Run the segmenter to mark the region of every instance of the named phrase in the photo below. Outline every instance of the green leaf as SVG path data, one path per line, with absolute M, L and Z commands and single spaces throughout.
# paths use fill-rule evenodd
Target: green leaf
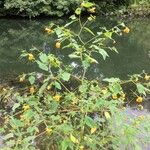
M 115 78 L 111 77 L 113 78 L 106 78 L 102 80 L 108 82 L 110 83 L 119 82 L 120 82 L 120 79 L 119 78 Z
M 39 61 L 37 61 L 37 63 L 40 69 L 45 70 L 43 71 L 48 71 L 48 66 L 46 64 L 42 63 Z
M 84 28 L 84 29 L 94 36 L 96 35 L 89 29 L 90 28 L 85 27 Z
M 61 143 L 61 149 L 63 150 L 67 150 L 67 149 L 70 144 L 70 142 L 69 141 L 65 139 L 65 141 L 64 139 Z
M 136 84 L 137 88 L 137 89 L 140 95 L 141 94 L 146 95 L 146 91 L 150 91 L 150 90 L 143 86 L 142 84 L 138 83 Z
M 66 72 L 65 72 L 61 74 L 61 78 L 65 81 L 69 81 L 71 74 Z
M 73 53 L 69 55 L 67 55 L 71 58 L 80 58 L 80 56 L 79 56 L 74 53 Z
M 14 137 L 13 133 L 8 133 L 10 134 L 5 135 L 4 140 L 7 140 L 13 137 Z
M 44 63 L 48 63 L 48 56 L 46 54 L 42 53 L 39 57 L 42 62 Z
M 81 13 L 81 8 L 77 8 L 75 11 L 76 16 L 77 15 L 80 15 Z
M 108 31 L 104 33 L 105 36 L 111 39 L 112 39 L 112 32 Z
M 100 53 L 105 61 L 106 57 L 109 57 L 108 53 L 103 49 L 95 45 L 92 45 L 91 48 L 93 48 L 99 51 L 97 52 Z
M 86 116 L 85 119 L 85 121 L 86 125 L 87 125 L 91 128 L 95 126 L 95 124 L 94 120 L 90 117 Z
M 48 82 L 47 82 L 43 84 L 39 90 L 39 95 L 43 94 L 44 90 L 45 90 L 48 84 Z
M 57 82 L 54 82 L 54 86 L 58 89 L 61 90 L 61 86 L 59 82 L 55 81 Z
M 92 7 L 96 4 L 89 2 L 83 2 L 82 5 L 83 7 L 88 8 Z
M 31 85 L 35 83 L 35 77 L 34 76 L 30 76 L 29 79 L 28 79 Z
M 20 105 L 20 103 L 15 103 L 13 106 L 12 111 L 14 112 Z

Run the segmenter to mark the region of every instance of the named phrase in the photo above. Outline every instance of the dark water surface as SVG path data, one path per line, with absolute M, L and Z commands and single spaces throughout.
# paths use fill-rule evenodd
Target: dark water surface
M 28 50 L 34 46 L 42 50 L 44 42 L 48 42 L 51 49 L 54 47 L 55 41 L 49 37 L 45 34 L 44 29 L 50 22 L 60 23 L 61 24 L 65 23 L 66 19 L 50 20 L 52 19 L 40 20 L 36 20 L 28 21 L 30 20 L 7 19 L 0 19 L 0 79 L 8 78 L 14 75 L 29 71 L 33 71 L 33 68 L 25 62 L 21 61 L 19 57 L 21 50 L 25 49 Z M 135 19 L 131 21 L 125 21 L 131 30 L 129 34 L 117 37 L 117 42 L 115 45 L 119 52 L 119 54 L 110 54 L 110 58 L 107 58 L 106 61 L 101 60 L 101 58 L 98 58 L 100 61 L 99 65 L 92 67 L 89 73 L 92 77 L 101 76 L 105 76 L 109 77 L 113 76 L 122 78 L 126 78 L 128 74 L 141 73 L 143 69 L 150 74 L 150 19 Z M 109 28 L 114 26 L 118 23 L 115 19 L 111 20 L 102 18 L 97 16 L 97 22 L 92 25 L 95 31 L 100 26 L 106 26 Z

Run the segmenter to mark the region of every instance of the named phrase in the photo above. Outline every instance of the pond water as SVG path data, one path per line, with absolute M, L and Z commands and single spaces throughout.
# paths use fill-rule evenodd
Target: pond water
M 23 72 L 32 71 L 30 65 L 27 65 L 27 63 L 20 60 L 19 57 L 21 50 L 28 50 L 34 46 L 40 49 L 43 49 L 43 45 L 45 42 L 49 43 L 50 48 L 54 48 L 53 47 L 55 41 L 49 37 L 44 33 L 44 27 L 51 22 L 59 23 L 64 24 L 66 19 L 50 20 L 52 19 L 40 20 L 36 20 L 28 21 L 30 20 L 7 19 L 0 19 L 0 78 L 1 80 Z M 115 45 L 120 54 L 112 53 L 109 58 L 104 61 L 100 58 L 98 58 L 100 61 L 99 65 L 96 65 L 92 67 L 89 73 L 90 75 L 95 77 L 98 76 L 105 76 L 109 77 L 113 76 L 123 78 L 127 78 L 127 75 L 136 73 L 140 73 L 144 70 L 150 74 L 150 19 L 135 19 L 131 21 L 125 21 L 131 30 L 129 34 L 117 37 L 117 42 Z M 96 31 L 99 26 L 106 26 L 109 28 L 114 26 L 119 23 L 114 19 L 112 20 L 100 18 L 102 17 L 97 17 L 97 22 L 92 25 L 92 26 Z

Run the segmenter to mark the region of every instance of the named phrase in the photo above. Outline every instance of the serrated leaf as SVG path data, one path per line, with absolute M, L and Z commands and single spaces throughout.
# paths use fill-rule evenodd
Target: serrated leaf
M 12 133 L 8 133 L 10 134 L 5 135 L 4 140 L 7 140 L 13 137 L 15 135 Z
M 61 86 L 59 82 L 56 81 L 54 84 L 54 85 L 57 89 L 61 90 Z
M 110 32 L 108 31 L 104 33 L 105 36 L 111 39 L 112 39 L 112 32 Z
M 45 64 L 39 61 L 37 61 L 37 63 L 40 69 L 45 70 L 43 71 L 48 71 L 48 66 Z
M 42 53 L 39 57 L 41 61 L 41 62 L 46 63 L 48 62 L 48 56 L 46 54 Z
M 71 58 L 79 58 L 81 57 L 77 55 L 72 53 L 73 54 L 67 55 Z
M 85 30 L 94 36 L 96 35 L 89 29 L 90 28 L 85 27 L 84 28 Z
M 66 72 L 65 72 L 61 74 L 61 78 L 65 81 L 69 81 L 71 74 Z
M 83 7 L 88 8 L 92 7 L 96 4 L 89 2 L 83 2 L 82 5 Z
M 20 103 L 15 103 L 13 106 L 12 111 L 13 109 L 13 113 L 20 105 Z
M 108 53 L 103 49 L 95 45 L 92 45 L 91 48 L 93 48 L 99 51 L 97 52 L 100 53 L 105 61 L 106 57 L 109 57 Z
M 70 144 L 68 140 L 63 140 L 61 143 L 61 149 L 63 150 L 67 150 L 67 149 Z
M 70 138 L 70 139 L 73 143 L 77 143 L 78 144 L 79 143 L 78 139 L 76 139 L 71 133 Z
M 28 79 L 31 85 L 35 83 L 35 77 L 34 76 L 30 76 L 29 79 Z
M 86 125 L 90 127 L 91 128 L 92 128 L 96 125 L 95 124 L 94 120 L 90 117 L 86 116 L 85 119 L 85 121 Z
M 77 8 L 75 11 L 76 16 L 77 15 L 80 15 L 81 13 L 81 8 Z
M 108 82 L 110 83 L 119 82 L 120 82 L 120 79 L 119 78 L 115 78 L 111 77 L 113 78 L 106 78 L 102 80 Z
M 44 83 L 40 88 L 39 91 L 39 95 L 43 94 L 43 93 L 46 88 L 48 84 L 48 82 Z

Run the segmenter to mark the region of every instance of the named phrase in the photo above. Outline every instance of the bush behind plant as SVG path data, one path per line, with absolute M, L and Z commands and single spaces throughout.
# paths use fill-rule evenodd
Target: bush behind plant
M 62 51 L 69 50 L 68 57 L 74 62 L 80 62 L 81 68 L 79 75 L 73 72 L 74 68 L 68 64 L 64 64 L 62 58 L 45 50 L 43 51 L 34 48 L 29 51 L 30 52 L 24 51 L 20 57 L 27 58 L 29 62 L 35 63 L 39 68 L 39 72 L 34 72 L 27 74 L 20 75 L 19 80 L 20 83 L 26 83 L 24 88 L 19 88 L 16 93 L 14 88 L 3 88 L 1 94 L 2 100 L 7 103 L 10 99 L 14 102 L 12 107 L 9 112 L 4 109 L 1 110 L 4 123 L 1 128 L 1 132 L 4 136 L 4 140 L 6 145 L 3 149 L 25 150 L 30 149 L 65 150 L 69 149 L 74 150 L 82 150 L 87 149 L 91 150 L 120 149 L 126 149 L 131 147 L 137 150 L 141 148 L 140 142 L 142 143 L 149 139 L 150 124 L 148 123 L 149 116 L 140 116 L 133 118 L 127 115 L 123 105 L 126 99 L 133 99 L 140 104 L 142 103 L 146 94 L 150 92 L 149 85 L 150 76 L 145 73 L 131 76 L 129 80 L 123 81 L 117 78 L 106 78 L 102 81 L 96 80 L 90 80 L 86 78 L 86 73 L 91 65 L 98 62 L 93 55 L 95 52 L 102 59 L 109 57 L 109 51 L 118 52 L 114 47 L 107 46 L 108 41 L 113 44 L 116 41 L 112 38 L 114 34 L 120 35 L 129 33 L 130 29 L 123 24 L 120 24 L 111 29 L 101 28 L 96 32 L 93 31 L 88 27 L 91 22 L 95 21 L 96 17 L 92 15 L 95 11 L 95 6 L 93 3 L 85 2 L 75 10 L 75 15 L 71 16 L 71 22 L 70 22 L 63 26 L 52 24 L 44 29 L 50 37 L 56 37 L 56 41 L 54 41 L 55 49 L 57 51 Z M 81 18 L 81 14 L 86 8 L 91 14 L 85 22 Z M 128 83 L 132 84 L 132 89 L 128 95 L 125 91 L 124 86 Z M 79 26 L 79 31 L 70 30 L 70 25 L 74 23 Z M 82 32 L 86 32 L 88 39 L 82 36 Z M 142 137 L 139 143 L 139 136 Z

